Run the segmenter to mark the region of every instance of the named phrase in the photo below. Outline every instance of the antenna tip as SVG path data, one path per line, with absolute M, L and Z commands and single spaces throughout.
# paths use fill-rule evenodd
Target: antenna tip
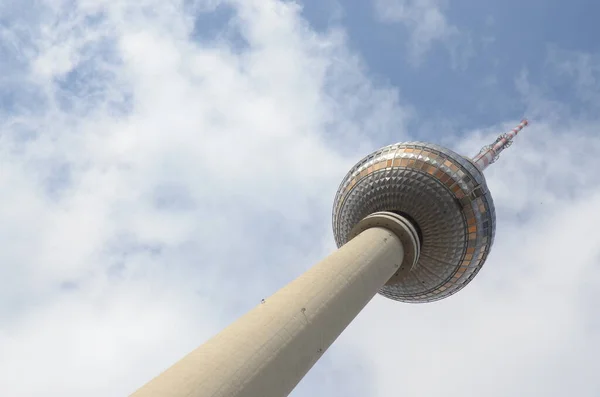
M 523 125 L 525 126 L 529 125 L 529 121 L 527 119 L 523 119 L 522 122 Z

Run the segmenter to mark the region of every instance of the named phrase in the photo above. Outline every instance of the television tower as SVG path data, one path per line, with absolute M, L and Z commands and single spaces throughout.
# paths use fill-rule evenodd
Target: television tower
M 286 397 L 341 333 L 377 292 L 393 300 L 415 303 L 436 301 L 456 293 L 470 282 L 481 268 L 490 252 L 495 232 L 495 209 L 483 173 L 528 122 L 524 119 L 514 130 L 500 136 L 471 160 L 441 146 L 419 142 L 400 143 L 387 146 L 365 157 L 350 170 L 339 187 L 333 204 L 333 230 L 338 249 L 293 281 L 134 393 L 132 397 Z

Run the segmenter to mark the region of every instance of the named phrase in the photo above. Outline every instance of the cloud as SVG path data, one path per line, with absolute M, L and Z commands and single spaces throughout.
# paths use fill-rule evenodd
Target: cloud
M 0 390 L 11 396 L 121 396 L 132 391 L 331 251 L 330 205 L 339 182 L 352 163 L 381 144 L 412 138 L 404 127 L 414 113 L 399 106 L 395 89 L 374 85 L 360 57 L 349 50 L 343 30 L 315 33 L 301 17 L 296 4 L 271 0 L 209 1 L 79 1 L 2 4 L 1 36 L 0 121 L 0 243 Z M 487 174 L 498 212 L 497 238 L 491 257 L 475 281 L 457 295 L 432 305 L 405 305 L 377 297 L 336 342 L 293 394 L 338 396 L 437 395 L 563 395 L 598 396 L 600 388 L 593 369 L 600 350 L 595 292 L 600 286 L 597 207 L 600 203 L 597 122 L 593 113 L 574 115 L 569 104 L 548 95 L 548 88 L 524 71 L 516 83 L 532 123 Z M 518 120 L 509 120 L 456 137 L 440 136 L 438 140 L 469 156 Z M 227 16 L 217 30 L 203 29 L 207 17 L 221 11 Z M 580 58 L 565 57 L 566 65 L 579 65 Z
M 458 48 L 459 42 L 453 40 L 462 35 L 458 28 L 450 23 L 443 11 L 446 6 L 446 0 L 375 0 L 375 7 L 377 14 L 384 22 L 398 22 L 404 24 L 408 30 L 410 35 L 408 43 L 410 58 L 413 63 L 417 65 L 421 63 L 425 55 L 437 41 L 451 46 L 454 66 L 464 65 L 465 59 L 472 56 L 472 51 L 470 45 L 467 52 L 461 51 L 459 56 Z
M 205 2 L 171 1 L 83 1 L 42 2 L 35 8 L 11 8 L 13 18 L 2 22 L 4 77 L 0 127 L 0 187 L 4 193 L 0 210 L 0 280 L 0 390 L 12 396 L 62 395 L 126 395 L 331 250 L 330 205 L 337 184 L 356 157 L 372 145 L 373 137 L 402 134 L 408 113 L 398 107 L 396 90 L 372 85 L 358 56 L 348 51 L 342 31 L 314 33 L 300 17 L 297 5 L 275 1 Z M 232 15 L 214 35 L 204 35 L 195 18 L 225 7 Z

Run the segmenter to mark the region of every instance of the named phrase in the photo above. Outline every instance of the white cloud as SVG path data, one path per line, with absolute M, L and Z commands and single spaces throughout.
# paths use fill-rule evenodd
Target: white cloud
M 206 2 L 162 1 L 81 2 L 41 2 L 37 9 L 12 9 L 14 23 L 2 25 L 2 36 L 12 38 L 2 49 L 9 79 L 1 81 L 5 98 L 0 125 L 0 189 L 4 192 L 0 209 L 0 281 L 0 391 L 11 396 L 125 395 L 136 388 L 333 248 L 328 214 L 336 185 L 357 156 L 371 146 L 370 136 L 402 135 L 405 113 L 398 106 L 394 90 L 372 87 L 358 58 L 346 49 L 343 32 L 315 33 L 300 19 L 297 5 L 275 1 Z M 193 41 L 194 13 L 230 6 L 234 16 L 223 28 L 238 31 L 245 42 L 241 48 L 224 34 Z
M 333 249 L 330 227 L 330 206 L 337 185 L 351 164 L 377 144 L 405 139 L 404 122 L 412 114 L 398 105 L 395 90 L 373 87 L 358 57 L 347 50 L 343 31 L 316 34 L 299 17 L 297 5 L 272 0 L 208 1 L 83 1 L 75 2 L 48 1 L 33 9 L 11 9 L 13 23 L 2 27 L 0 66 L 10 78 L 0 79 L 3 95 L 0 108 L 0 281 L 0 391 L 9 396 L 120 396 L 132 391 Z M 404 305 L 376 297 L 297 389 L 293 395 L 380 395 L 459 396 L 560 395 L 597 396 L 600 388 L 593 369 L 600 349 L 595 292 L 600 286 L 597 206 L 600 202 L 597 125 L 590 117 L 571 118 L 562 104 L 546 100 L 543 91 L 523 74 L 518 84 L 534 122 L 488 173 L 498 210 L 498 233 L 492 256 L 474 283 L 450 299 L 430 305 Z M 241 43 L 224 34 L 193 41 L 194 12 L 208 12 L 218 7 L 232 7 L 234 18 L 223 27 L 241 35 Z M 515 121 L 470 133 L 457 149 L 469 155 Z

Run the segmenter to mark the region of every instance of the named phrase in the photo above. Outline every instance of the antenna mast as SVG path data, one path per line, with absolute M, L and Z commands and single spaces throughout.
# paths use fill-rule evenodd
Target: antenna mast
M 484 146 L 476 156 L 472 160 L 478 167 L 482 171 L 497 160 L 501 152 L 513 143 L 513 139 L 523 128 L 529 124 L 528 120 L 524 118 L 521 123 L 509 132 L 501 135 L 497 138 L 495 142 L 490 145 Z

